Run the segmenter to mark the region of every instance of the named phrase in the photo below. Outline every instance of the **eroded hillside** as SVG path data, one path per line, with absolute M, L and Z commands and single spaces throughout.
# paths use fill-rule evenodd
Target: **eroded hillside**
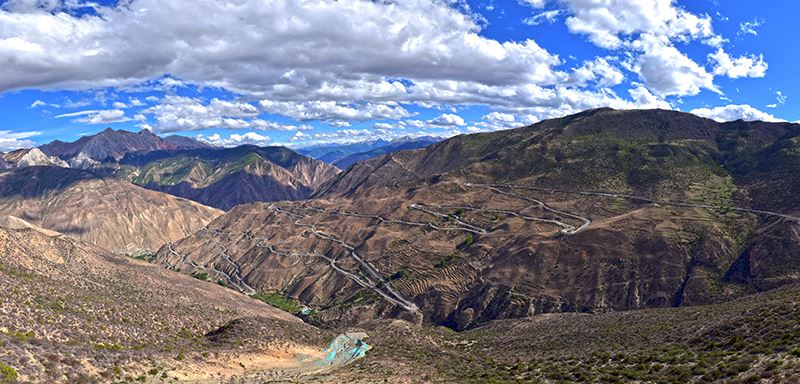
M 0 215 L 10 218 L 15 227 L 25 227 L 24 223 L 58 232 L 75 239 L 97 245 L 118 253 L 142 251 L 155 251 L 164 244 L 190 235 L 223 213 L 219 210 L 166 194 L 145 189 L 123 181 L 100 177 L 87 171 L 54 167 L 30 167 L 0 172 Z
M 327 324 L 383 317 L 423 318 L 427 322 L 464 330 L 490 320 L 557 312 L 584 312 L 695 305 L 726 301 L 757 289 L 765 289 L 796 281 L 800 223 L 797 206 L 789 193 L 800 185 L 799 177 L 780 167 L 768 167 L 771 152 L 781 153 L 789 165 L 796 161 L 796 124 L 720 124 L 696 116 L 668 111 L 613 111 L 605 108 L 504 132 L 459 136 L 421 150 L 400 152 L 359 163 L 319 189 L 314 199 L 298 203 L 256 204 L 237 207 L 193 236 L 160 249 L 156 262 L 185 272 L 200 271 L 229 280 L 231 286 L 247 292 L 275 292 L 299 300 L 317 310 L 309 319 Z M 757 159 L 752 167 L 741 166 L 743 159 Z M 764 187 L 765 183 L 780 182 L 782 189 Z

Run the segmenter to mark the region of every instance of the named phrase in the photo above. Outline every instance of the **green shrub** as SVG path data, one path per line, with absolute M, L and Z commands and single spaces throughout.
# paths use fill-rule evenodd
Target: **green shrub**
M 7 365 L 1 362 L 0 363 L 0 384 L 10 384 L 16 382 L 18 376 L 18 372 L 14 368 Z
M 260 292 L 250 296 L 253 298 L 288 312 L 296 315 L 301 313 L 303 310 L 303 306 L 293 299 L 277 293 L 260 293 Z

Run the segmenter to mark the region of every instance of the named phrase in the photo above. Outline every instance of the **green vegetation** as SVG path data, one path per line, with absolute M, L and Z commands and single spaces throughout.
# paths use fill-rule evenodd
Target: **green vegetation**
M 128 253 L 127 256 L 131 258 L 148 262 L 152 262 L 155 258 L 156 254 L 153 252 L 149 250 L 142 250 L 131 253 Z
M 387 281 L 393 281 L 402 279 L 407 278 L 411 275 L 411 271 L 407 266 L 403 266 L 396 272 L 388 277 Z
M 208 277 L 209 277 L 207 272 L 197 271 L 195 271 L 191 273 L 191 276 L 199 280 L 206 281 L 208 281 Z
M 442 258 L 434 264 L 435 269 L 436 268 L 445 268 L 450 265 L 460 260 L 461 258 L 460 254 L 458 252 L 454 252 L 454 253 Z
M 295 300 L 289 297 L 276 293 L 263 293 L 259 292 L 250 296 L 253 298 L 261 301 L 275 307 L 296 315 L 301 314 L 303 310 L 303 306 Z
M 13 367 L 9 366 L 4 363 L 0 362 L 0 384 L 10 384 L 15 383 L 18 377 L 18 372 Z
M 474 244 L 474 239 L 473 234 L 470 233 L 462 243 L 463 246 L 468 247 Z

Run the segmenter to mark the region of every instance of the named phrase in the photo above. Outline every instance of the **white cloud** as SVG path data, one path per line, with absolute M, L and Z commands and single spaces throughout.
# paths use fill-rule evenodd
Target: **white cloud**
M 4 130 L 6 131 L 0 131 L 0 151 L 6 152 L 23 148 L 30 148 L 36 145 L 30 138 L 40 135 L 42 133 L 36 131 L 26 132 L 15 132 Z
M 712 108 L 701 108 L 692 110 L 690 113 L 703 117 L 709 118 L 719 122 L 736 121 L 734 120 L 756 121 L 779 122 L 785 121 L 765 112 L 759 110 L 747 104 L 741 105 L 729 105 Z
M 427 124 L 438 127 L 451 127 L 462 126 L 466 125 L 466 124 L 463 118 L 457 115 L 453 114 L 448 114 L 446 113 L 427 121 Z
M 713 83 L 714 77 L 703 68 L 673 46 L 654 36 L 644 35 L 636 44 L 644 53 L 638 58 L 635 68 L 647 87 L 659 96 L 687 96 L 696 95 L 704 88 L 720 94 L 720 90 Z
M 748 34 L 758 36 L 758 28 L 763 25 L 765 21 L 760 18 L 755 18 L 752 20 L 740 23 L 740 29 L 739 34 Z
M 601 47 L 611 49 L 619 48 L 628 42 L 629 37 L 639 33 L 645 33 L 670 39 L 709 38 L 714 35 L 711 25 L 711 20 L 709 16 L 697 16 L 681 8 L 674 6 L 674 0 L 618 0 L 614 1 L 600 0 L 561 0 L 569 9 L 572 14 L 567 20 L 566 24 L 573 33 L 586 34 L 593 43 Z
M 248 144 L 252 145 L 265 146 L 272 142 L 272 138 L 253 132 L 248 132 L 243 134 L 232 134 L 226 138 L 217 133 L 208 136 L 202 135 L 198 135 L 195 137 L 199 140 L 216 146 L 231 147 Z
M 109 124 L 130 121 L 131 119 L 125 116 L 124 110 L 114 109 L 108 110 L 87 110 L 63 114 L 55 116 L 55 118 L 61 118 L 80 117 L 72 121 L 79 123 L 96 125 L 97 124 Z
M 47 106 L 52 105 L 48 103 L 37 99 L 31 104 L 30 108 L 46 107 Z
M 544 7 L 547 0 L 520 0 L 521 3 L 530 6 L 534 8 L 540 8 Z
M 167 95 L 156 105 L 141 111 L 142 116 L 152 115 L 156 123 L 153 127 L 159 132 L 193 131 L 213 128 L 230 129 L 253 129 L 267 131 L 271 130 L 282 131 L 309 130 L 313 128 L 307 125 L 300 125 L 282 124 L 257 118 L 260 114 L 258 108 L 251 104 L 240 101 L 230 101 L 214 98 L 207 105 L 199 99 L 181 96 Z M 144 121 L 140 117 L 138 121 Z
M 623 82 L 625 77 L 621 71 L 609 63 L 607 59 L 599 57 L 593 60 L 584 62 L 582 66 L 575 69 L 570 73 L 568 83 L 580 86 L 586 86 L 589 82 L 594 82 L 601 87 L 615 86 Z
M 0 90 L 61 87 L 82 89 L 135 84 L 170 73 L 175 79 L 247 93 L 279 93 L 284 86 L 300 83 L 312 86 L 341 79 L 357 79 L 379 84 L 384 77 L 470 81 L 486 84 L 507 84 L 518 83 L 553 84 L 559 77 L 551 68 L 559 63 L 559 59 L 531 40 L 500 42 L 479 35 L 480 27 L 472 16 L 461 12 L 444 1 L 414 0 L 395 2 L 296 0 L 240 0 L 236 6 L 223 6 L 216 0 L 140 0 L 122 2 L 118 7 L 98 6 L 95 13 L 81 16 L 37 10 L 21 13 L 12 7 L 0 12 L 0 61 L 5 63 L 0 78 Z
M 289 117 L 298 121 L 319 120 L 333 123 L 345 121 L 364 121 L 378 119 L 399 119 L 413 116 L 413 114 L 395 103 L 389 102 L 381 104 L 368 103 L 356 104 L 349 104 L 331 101 L 285 102 L 270 100 L 262 100 L 259 104 L 264 111 Z
M 524 19 L 523 18 L 522 23 L 531 26 L 539 25 L 545 22 L 551 23 L 555 21 L 555 18 L 562 12 L 559 10 L 548 10 L 550 11 L 545 11 Z
M 757 55 L 744 56 L 736 58 L 731 58 L 729 54 L 720 48 L 716 52 L 709 55 L 709 59 L 715 64 L 714 69 L 714 74 L 719 75 L 725 75 L 731 78 L 744 78 L 742 77 L 759 78 L 764 77 L 768 68 L 768 64 L 764 60 L 762 55 Z

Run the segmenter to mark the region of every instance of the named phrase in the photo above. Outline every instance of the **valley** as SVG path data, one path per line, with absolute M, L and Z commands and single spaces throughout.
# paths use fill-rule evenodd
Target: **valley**
M 84 169 L 48 165 L 15 166 L 0 173 L 0 211 L 5 218 L 0 234 L 7 249 L 0 261 L 0 278 L 14 289 L 4 293 L 0 339 L 8 352 L 0 358 L 23 381 L 84 382 L 103 381 L 264 383 L 269 382 L 498 382 L 653 381 L 692 382 L 785 380 L 799 373 L 797 291 L 800 275 L 800 206 L 791 195 L 799 176 L 767 165 L 777 151 L 793 163 L 797 153 L 783 148 L 800 135 L 797 125 L 760 123 L 743 127 L 670 111 L 619 111 L 602 108 L 509 131 L 458 136 L 422 148 L 390 153 L 355 163 L 343 171 L 280 147 L 192 148 L 133 152 Z M 719 146 L 732 136 L 757 138 Z M 766 190 L 763 180 L 783 186 Z M 69 332 L 77 323 L 85 331 Z

